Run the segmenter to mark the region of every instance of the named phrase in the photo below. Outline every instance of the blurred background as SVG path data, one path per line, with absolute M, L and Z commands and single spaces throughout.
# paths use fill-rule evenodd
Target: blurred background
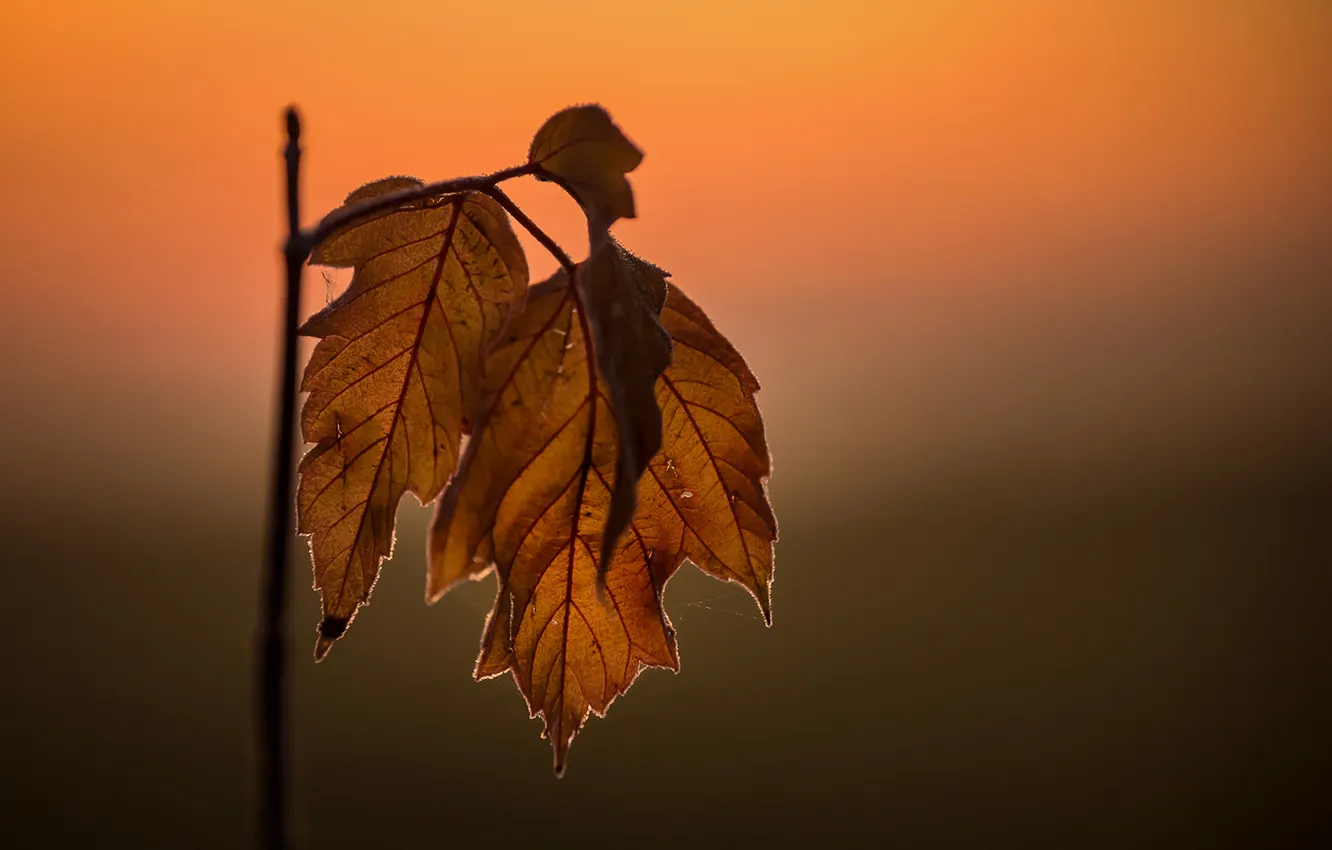
M 641 217 L 615 230 L 628 247 L 669 270 L 752 362 L 776 465 L 770 490 L 781 525 L 771 630 L 742 591 L 684 569 L 665 595 L 683 651 L 680 675 L 653 670 L 577 739 L 563 780 L 509 678 L 473 684 L 470 673 L 493 581 L 468 586 L 430 609 L 423 605 L 425 508 L 403 503 L 397 551 L 354 630 L 320 666 L 310 660 L 319 605 L 300 543 L 291 614 L 295 816 L 303 846 L 321 847 L 847 844 L 1220 847 L 1312 846 L 1329 833 L 1332 501 L 1332 5 L 1320 0 L 1053 2 L 305 2 L 6 2 L 0 10 L 0 557 L 9 599 L 1 626 L 5 846 L 240 847 L 251 841 L 255 788 L 251 679 L 280 307 L 280 110 L 295 101 L 305 117 L 304 206 L 310 223 L 359 184 L 396 172 L 436 179 L 517 164 L 543 118 L 571 102 L 603 102 L 647 157 L 632 177 Z M 577 210 L 556 191 L 533 183 L 513 192 L 577 256 L 586 252 Z M 337 291 L 309 272 L 307 312 Z M 538 276 L 554 264 L 530 249 Z

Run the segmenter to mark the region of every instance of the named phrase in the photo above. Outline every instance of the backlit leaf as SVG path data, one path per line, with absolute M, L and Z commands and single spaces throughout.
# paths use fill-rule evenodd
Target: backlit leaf
M 527 290 L 527 263 L 503 210 L 485 195 L 469 194 L 428 199 L 384 212 L 334 234 L 312 252 L 311 263 L 355 269 L 348 291 L 305 323 L 301 333 L 320 338 L 306 368 L 302 389 L 309 394 L 300 417 L 303 438 L 314 445 L 301 463 L 298 496 L 299 531 L 309 535 L 316 586 L 322 591 L 323 613 L 316 655 L 321 658 L 369 596 L 383 559 L 393 551 L 395 511 L 404 492 L 412 492 L 424 504 L 435 498 L 456 468 L 461 438 L 468 431 L 485 362 L 483 352 Z M 350 195 L 346 204 L 420 184 L 411 178 L 387 178 Z
M 529 151 L 529 163 L 539 166 L 545 174 L 566 186 L 582 205 L 593 230 L 605 230 L 618 218 L 632 218 L 636 215 L 633 193 L 625 176 L 642 162 L 642 153 L 624 135 L 601 106 L 587 105 L 567 108 L 548 119 L 535 136 Z
M 626 536 L 616 568 L 598 592 L 603 533 L 616 480 L 617 432 L 612 403 L 604 383 L 591 384 L 585 331 L 563 274 L 532 290 L 526 310 L 515 318 L 491 356 L 486 376 L 493 389 L 457 475 L 443 495 L 431 534 L 430 596 L 435 597 L 461 579 L 488 569 L 492 557 L 502 585 L 486 629 L 476 673 L 480 679 L 512 670 L 533 714 L 542 714 L 554 746 L 556 771 L 562 771 L 568 746 L 589 711 L 604 712 L 614 698 L 628 687 L 642 665 L 676 667 L 674 640 L 659 603 L 659 586 L 669 574 L 666 563 L 651 559 L 653 542 Z
M 652 460 L 640 488 L 638 524 L 651 520 L 661 526 L 669 525 L 671 513 L 680 526 L 680 552 L 710 575 L 740 583 L 756 598 L 766 622 L 771 622 L 770 592 L 777 525 L 765 487 L 772 468 L 762 421 L 755 397 L 760 385 L 741 356 L 700 309 L 677 287 L 671 286 L 661 320 L 673 339 L 672 363 L 655 386 L 664 421 L 662 450 Z
M 441 498 L 431 533 L 429 598 L 434 599 L 459 582 L 497 568 L 501 586 L 484 633 L 475 675 L 482 679 L 511 670 L 532 714 L 542 716 L 554 748 L 556 769 L 562 772 L 569 745 L 590 711 L 602 715 L 644 667 L 678 668 L 675 634 L 661 605 L 662 587 L 688 555 L 712 575 L 740 581 L 758 597 L 766 617 L 775 525 L 763 486 L 770 466 L 753 393 L 759 388 L 748 368 L 697 307 L 672 287 L 663 318 L 679 330 L 687 351 L 658 378 L 639 362 L 601 369 L 595 392 L 591 388 L 585 331 L 563 274 L 533 289 L 524 312 L 516 317 L 490 355 L 486 381 L 492 387 L 458 473 Z M 620 435 L 610 376 L 624 374 L 647 380 L 667 412 L 663 440 L 640 487 L 628 532 L 605 543 L 622 468 Z M 634 336 L 632 329 L 657 327 L 653 307 L 665 290 L 665 273 L 625 253 L 617 286 L 659 293 L 626 299 L 653 322 L 619 320 L 615 334 Z M 595 256 L 579 269 L 579 291 L 586 296 L 611 280 L 586 286 L 581 278 L 599 261 Z M 597 584 L 605 569 L 604 592 Z
M 657 318 L 666 302 L 667 273 L 629 253 L 613 239 L 606 239 L 595 248 L 576 279 L 587 311 L 600 373 L 609 391 L 619 432 L 615 480 L 603 534 L 603 551 L 614 551 L 634 512 L 637 484 L 651 459 L 661 447 L 662 417 L 654 392 L 654 382 L 670 363 L 670 337 Z

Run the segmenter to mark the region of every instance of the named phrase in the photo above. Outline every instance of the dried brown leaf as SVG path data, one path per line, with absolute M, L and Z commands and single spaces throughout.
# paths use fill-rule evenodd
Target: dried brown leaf
M 523 313 L 515 317 L 489 359 L 487 401 L 457 476 L 442 496 L 431 533 L 429 598 L 434 599 L 459 582 L 497 567 L 501 586 L 484 634 L 475 674 L 481 679 L 511 670 L 534 716 L 542 715 L 553 744 L 556 770 L 562 772 L 569 745 L 590 711 L 602 715 L 644 667 L 679 668 L 674 633 L 660 603 L 662 588 L 687 555 L 712 574 L 742 582 L 760 601 L 766 618 L 775 526 L 763 485 L 770 466 L 753 394 L 759 386 L 743 362 L 697 307 L 672 288 L 666 300 L 665 274 L 610 243 L 622 268 L 598 283 L 595 256 L 580 268 L 578 289 L 590 313 L 602 313 L 608 328 L 591 330 L 597 362 L 607 358 L 596 343 L 604 339 L 622 355 L 614 368 L 601 367 L 596 387 L 591 384 L 585 328 L 563 274 L 533 289 Z M 639 473 L 625 464 L 613 381 L 625 378 L 651 386 L 668 413 L 661 452 L 653 451 L 627 534 L 605 536 L 622 478 Z M 664 299 L 667 327 L 678 327 L 688 349 L 658 378 L 633 343 L 654 339 L 657 310 Z M 610 320 L 615 302 L 630 305 L 652 321 L 627 313 Z M 708 419 L 730 413 L 737 422 Z M 597 589 L 604 568 L 604 592 Z
M 567 747 L 589 711 L 604 712 L 612 700 L 629 686 L 641 665 L 676 667 L 674 641 L 658 601 L 658 588 L 666 577 L 665 564 L 650 559 L 651 544 L 631 537 L 624 542 L 614 575 L 608 577 L 602 594 L 597 589 L 602 539 L 615 482 L 617 435 L 612 402 L 604 382 L 592 383 L 586 334 L 563 274 L 531 291 L 526 310 L 515 318 L 491 356 L 487 374 L 493 388 L 475 436 L 469 442 L 458 474 L 442 496 L 431 535 L 430 597 L 435 598 L 459 580 L 489 569 L 490 557 L 498 567 L 502 587 L 487 625 L 476 673 L 479 679 L 512 670 L 533 714 L 543 715 L 555 749 L 556 770 L 562 771 Z
M 634 512 L 638 482 L 662 443 L 662 416 L 653 390 L 657 377 L 670 365 L 671 338 L 658 319 L 667 297 L 667 273 L 631 254 L 613 239 L 607 239 L 595 248 L 576 280 L 586 308 L 601 377 L 609 390 L 618 429 L 616 475 L 603 533 L 602 551 L 614 551 Z
M 618 218 L 633 218 L 636 214 L 633 194 L 625 175 L 641 163 L 642 155 L 613 122 L 606 110 L 596 104 L 566 108 L 548 119 L 535 136 L 529 150 L 529 163 L 539 166 L 548 177 L 562 183 L 582 205 L 592 229 L 604 231 Z
M 355 269 L 348 291 L 305 323 L 301 333 L 320 338 L 306 368 L 302 389 L 309 393 L 300 418 L 304 440 L 315 445 L 301 462 L 298 495 L 298 530 L 309 535 L 316 586 L 322 591 L 323 615 L 315 656 L 322 657 L 370 595 L 382 561 L 392 553 L 396 507 L 404 492 L 411 492 L 424 504 L 435 498 L 456 468 L 461 438 L 470 428 L 465 412 L 473 410 L 485 363 L 484 351 L 527 290 L 527 261 L 502 209 L 484 194 L 466 194 L 429 199 L 390 210 L 334 234 L 312 253 L 311 263 Z M 418 184 L 413 178 L 387 178 L 351 193 L 346 205 Z
M 755 597 L 766 622 L 771 622 L 770 592 L 778 527 L 765 488 L 772 466 L 761 416 L 755 397 L 760 385 L 741 356 L 701 310 L 677 287 L 671 286 L 661 320 L 673 339 L 672 362 L 655 386 L 664 421 L 662 450 L 652 460 L 641 485 L 636 525 L 651 522 L 680 529 L 680 553 L 712 576 L 742 584 Z

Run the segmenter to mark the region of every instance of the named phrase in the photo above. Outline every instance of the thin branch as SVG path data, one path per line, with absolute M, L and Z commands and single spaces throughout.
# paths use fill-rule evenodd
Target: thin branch
M 589 425 L 580 472 L 576 504 L 581 504 L 588 474 L 592 466 L 593 445 L 596 427 L 596 396 L 599 380 L 595 343 L 582 295 L 577 285 L 577 266 L 563 249 L 536 224 L 499 188 L 493 186 L 482 191 L 492 197 L 544 247 L 554 256 L 567 273 L 567 287 L 574 301 L 581 332 L 587 352 L 585 359 L 588 378 L 588 396 L 590 404 Z M 597 570 L 597 589 L 599 594 L 604 593 L 605 571 Z M 574 527 L 570 541 L 577 537 L 578 519 L 581 513 L 581 508 L 574 513 Z M 558 775 L 562 774 L 563 765 L 557 762 L 556 770 Z M 537 166 L 538 174 L 543 173 Z
M 287 810 L 288 779 L 285 683 L 285 618 L 287 578 L 289 573 L 289 533 L 292 502 L 291 468 L 294 462 L 297 340 L 302 270 L 308 253 L 300 234 L 299 198 L 300 122 L 294 107 L 286 111 L 286 200 L 289 234 L 285 248 L 285 310 L 282 331 L 281 368 L 279 387 L 276 451 L 273 456 L 263 615 L 259 647 L 259 719 L 261 727 L 260 828 L 261 846 L 270 850 L 285 850 L 289 845 Z
M 550 237 L 506 194 L 496 186 L 480 190 L 493 198 L 541 244 L 561 264 L 568 276 L 567 287 L 574 300 L 582 334 L 590 355 L 586 358 L 589 381 L 589 394 L 595 406 L 595 394 L 598 384 L 598 374 L 595 356 L 591 356 L 591 350 L 595 343 L 592 336 L 582 295 L 576 284 L 578 267 L 565 251 Z M 590 440 L 584 461 L 585 465 L 591 462 Z
M 565 251 L 519 208 L 517 204 L 494 184 L 479 190 L 493 198 L 549 252 L 570 275 L 570 285 L 572 286 L 575 264 Z
M 479 191 L 490 194 L 500 182 L 514 178 L 534 174 L 534 167 L 531 163 L 494 172 L 488 175 L 465 177 L 425 184 L 371 198 L 349 207 L 342 207 L 330 213 L 313 228 L 299 233 L 307 258 L 310 251 L 337 231 L 379 213 L 414 201 L 467 191 Z
M 547 170 L 538 163 L 531 163 L 530 172 L 538 181 L 552 183 L 560 188 L 586 213 L 582 200 L 573 189 L 571 185 L 558 175 Z

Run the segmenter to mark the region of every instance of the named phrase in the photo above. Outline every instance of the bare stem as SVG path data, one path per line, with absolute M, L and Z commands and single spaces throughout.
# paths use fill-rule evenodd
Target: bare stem
M 330 213 L 313 228 L 299 234 L 306 255 L 335 232 L 379 213 L 411 202 L 464 191 L 479 191 L 489 194 L 500 182 L 517 177 L 534 174 L 536 166 L 525 164 L 484 175 L 458 178 L 421 185 L 375 197 L 351 206 L 340 208 Z
M 497 184 L 524 175 L 549 181 L 553 178 L 538 164 L 528 163 L 484 175 L 456 178 L 420 185 L 374 197 L 351 206 L 339 208 L 328 214 L 313 228 L 306 230 L 293 229 L 289 250 L 295 248 L 304 262 L 315 247 L 339 230 L 356 224 L 384 211 L 412 202 L 460 192 L 475 191 L 491 196 L 548 251 L 566 271 L 572 272 L 575 264 L 566 252 L 537 225 Z M 571 191 L 560 181 L 565 191 Z
M 572 287 L 574 263 L 567 253 L 522 211 L 520 207 L 496 185 L 491 185 L 480 190 L 494 199 L 550 253 L 570 275 L 570 284 Z
M 492 186 L 481 191 L 493 198 L 541 244 L 557 260 L 567 273 L 567 286 L 576 306 L 581 331 L 586 345 L 590 348 L 594 343 L 581 293 L 577 286 L 577 266 L 563 249 L 523 212 L 520 207 L 497 186 Z M 589 380 L 589 393 L 595 393 L 598 383 L 597 368 L 594 355 L 586 357 Z M 591 458 L 589 447 L 587 457 Z
M 577 503 L 581 503 L 589 471 L 592 465 L 592 452 L 596 426 L 596 394 L 599 382 L 597 360 L 593 349 L 595 344 L 582 295 L 577 285 L 577 266 L 563 249 L 537 225 L 497 186 L 482 190 L 493 198 L 541 244 L 554 256 L 567 273 L 567 288 L 573 298 L 582 336 L 588 355 L 585 359 L 588 377 L 588 394 L 590 401 L 589 427 L 580 472 Z M 597 570 L 597 586 L 599 594 L 604 591 L 605 571 Z M 577 535 L 579 512 L 575 512 L 573 535 Z M 560 776 L 563 771 L 563 764 L 557 757 L 556 772 Z M 568 186 L 560 182 L 561 186 L 568 192 Z M 538 165 L 536 173 L 543 174 Z
M 300 234 L 299 199 L 300 121 L 294 107 L 286 111 L 286 199 L 289 233 L 285 247 L 286 285 L 279 388 L 276 449 L 273 458 L 262 620 L 260 642 L 259 720 L 262 728 L 260 763 L 260 844 L 268 850 L 285 850 L 289 845 L 287 817 L 287 762 L 285 676 L 285 618 L 287 577 L 289 573 L 289 525 L 292 506 L 291 468 L 294 458 L 297 339 L 302 269 L 308 253 Z

